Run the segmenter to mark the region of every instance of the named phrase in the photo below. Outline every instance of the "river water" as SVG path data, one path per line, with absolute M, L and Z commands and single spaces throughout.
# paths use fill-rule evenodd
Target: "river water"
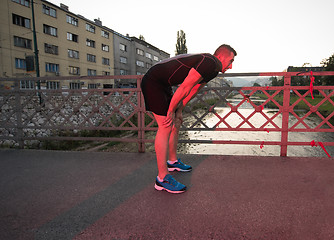
M 195 154 L 240 155 L 280 156 L 280 146 L 270 145 L 264 145 L 261 149 L 260 145 L 244 145 L 222 144 L 181 144 L 179 151 L 183 153 Z M 281 141 L 281 132 L 269 132 L 265 131 L 262 132 L 248 131 L 187 131 L 187 139 L 206 140 L 228 140 L 261 141 Z M 311 142 L 313 140 L 316 142 L 334 142 L 334 133 L 319 133 L 289 132 L 289 141 L 302 142 Z M 311 147 L 311 143 L 309 146 L 288 146 L 288 156 L 304 156 L 327 157 L 327 155 L 320 146 Z M 259 127 L 267 121 L 260 112 L 255 114 L 248 121 L 256 127 Z M 233 127 L 238 126 L 243 120 L 237 113 L 232 113 L 225 121 Z M 255 109 L 247 102 L 237 109 L 246 119 Z M 313 128 L 322 122 L 319 117 L 307 117 L 304 121 L 309 127 Z M 209 114 L 204 121 L 207 126 L 211 128 L 219 121 L 219 118 L 213 114 Z M 222 107 L 220 108 L 215 108 L 215 112 L 219 114 L 222 118 L 231 111 L 230 107 L 226 108 Z M 270 118 L 277 113 L 277 109 L 265 109 L 262 111 Z M 281 127 L 282 121 L 282 115 L 280 114 L 272 120 L 279 127 Z M 334 157 L 334 146 L 324 146 L 330 156 Z M 293 126 L 298 120 L 290 113 L 289 122 L 289 127 Z M 237 104 L 241 101 L 237 99 L 226 99 L 233 105 Z M 301 111 L 296 113 L 301 116 L 305 115 L 308 111 Z M 272 128 L 273 126 L 270 122 L 265 128 Z M 301 123 L 296 128 L 305 128 Z M 249 126 L 246 122 L 242 127 L 248 128 Z M 226 127 L 223 123 L 217 127 Z M 263 101 L 261 100 L 251 100 L 254 101 Z

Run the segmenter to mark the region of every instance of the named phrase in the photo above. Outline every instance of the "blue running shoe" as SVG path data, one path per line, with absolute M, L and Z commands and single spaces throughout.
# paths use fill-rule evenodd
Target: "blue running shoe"
M 169 174 L 168 175 L 167 174 L 161 183 L 158 179 L 159 178 L 156 178 L 155 189 L 160 191 L 164 190 L 170 193 L 184 193 L 182 192 L 186 191 L 186 186 L 182 184 L 177 181 Z
M 172 164 L 168 163 L 168 160 L 167 163 L 168 171 L 173 171 L 177 170 L 175 171 L 187 172 L 192 171 L 192 167 L 183 163 L 179 158 L 178 161 L 176 163 Z

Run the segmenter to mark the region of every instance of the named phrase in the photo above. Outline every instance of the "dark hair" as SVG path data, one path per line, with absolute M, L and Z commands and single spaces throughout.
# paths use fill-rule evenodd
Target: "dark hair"
M 214 54 L 214 55 L 218 55 L 223 53 L 224 51 L 228 50 L 228 51 L 233 53 L 235 57 L 236 55 L 237 57 L 237 53 L 230 45 L 224 44 L 222 45 L 216 49 L 215 53 Z

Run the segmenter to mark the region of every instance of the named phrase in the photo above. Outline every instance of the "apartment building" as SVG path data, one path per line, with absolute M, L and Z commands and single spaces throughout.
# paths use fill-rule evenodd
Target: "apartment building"
M 57 6 L 48 1 L 40 0 L 34 0 L 34 12 L 32 8 L 32 0 L 2 0 L 0 11 L 0 20 L 1 24 L 0 35 L 0 74 L 1 78 L 12 77 L 33 77 L 37 76 L 35 60 L 35 46 L 33 32 L 33 11 L 35 18 L 35 24 L 39 64 L 39 76 L 55 77 L 55 80 L 43 83 L 45 88 L 68 88 L 72 89 L 85 88 L 106 88 L 115 87 L 115 81 L 108 79 L 98 79 L 83 81 L 62 82 L 57 80 L 56 76 L 88 76 L 144 74 L 152 62 L 148 58 L 139 72 L 136 65 L 136 59 L 142 57 L 136 53 L 135 48 L 139 48 L 155 56 L 157 62 L 170 56 L 169 54 L 145 42 L 141 46 L 132 38 L 123 35 L 103 25 L 100 19 L 89 20 L 83 16 L 72 13 L 66 5 Z M 35 88 L 30 81 L 21 82 L 21 88 Z M 0 83 L 0 87 L 4 87 L 4 83 Z M 120 80 L 117 85 L 123 85 Z
M 114 71 L 114 75 L 142 75 L 146 73 L 150 67 L 164 59 L 171 57 L 169 54 L 159 49 L 143 40 L 141 40 L 135 37 L 129 37 L 129 35 L 124 36 L 114 31 Z M 121 80 L 117 81 L 116 86 L 121 87 L 132 87 L 136 84 L 136 80 L 131 79 L 127 80 Z
M 159 49 L 143 40 L 141 40 L 135 37 L 123 36 L 122 42 L 119 42 L 119 35 L 114 34 L 115 52 L 115 75 L 141 75 L 145 74 L 150 67 L 164 59 L 171 57 L 169 54 Z M 123 80 L 118 82 L 118 87 L 132 87 L 136 85 L 136 80 L 132 79 L 127 80 Z M 120 50 L 119 52 L 115 50 Z M 116 60 L 120 59 L 120 61 Z

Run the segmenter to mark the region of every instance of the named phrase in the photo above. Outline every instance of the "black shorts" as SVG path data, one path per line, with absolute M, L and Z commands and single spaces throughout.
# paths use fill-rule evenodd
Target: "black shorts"
M 173 94 L 171 86 L 163 84 L 159 79 L 159 73 L 152 67 L 145 75 L 142 80 L 141 87 L 145 102 L 146 111 L 150 111 L 158 115 L 167 116 L 168 109 L 172 98 Z

